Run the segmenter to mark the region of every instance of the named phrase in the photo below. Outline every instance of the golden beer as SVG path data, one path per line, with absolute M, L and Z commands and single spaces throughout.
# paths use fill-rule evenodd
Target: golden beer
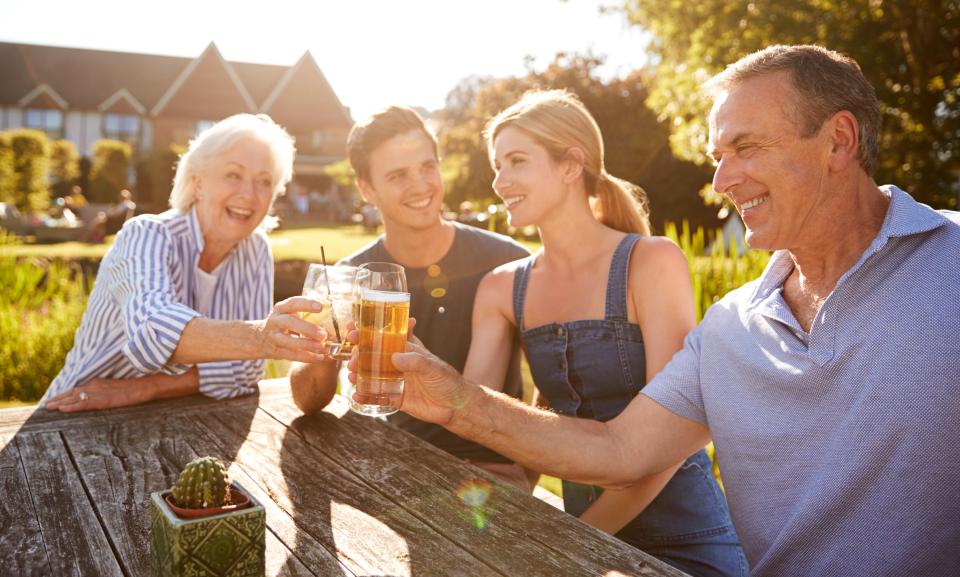
M 403 388 L 403 374 L 394 367 L 391 358 L 394 353 L 406 351 L 410 298 L 409 293 L 381 291 L 365 289 L 362 294 L 359 317 L 358 370 L 356 388 L 353 401 L 363 407 L 365 414 L 387 414 L 396 411 Z

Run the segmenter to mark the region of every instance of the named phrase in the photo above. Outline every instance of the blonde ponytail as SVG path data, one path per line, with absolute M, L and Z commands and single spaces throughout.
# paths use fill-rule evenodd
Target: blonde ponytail
M 651 235 L 646 192 L 639 186 L 624 180 L 614 177 L 603 171 L 596 180 L 595 195 L 597 200 L 593 205 L 594 214 L 599 221 L 609 227 L 622 232 L 631 233 L 638 233 L 645 236 Z

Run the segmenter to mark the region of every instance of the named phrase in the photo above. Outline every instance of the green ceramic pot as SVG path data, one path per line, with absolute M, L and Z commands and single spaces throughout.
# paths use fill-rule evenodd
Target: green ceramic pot
M 242 509 L 232 508 L 223 512 L 214 511 L 210 516 L 184 519 L 172 511 L 165 498 L 171 491 L 155 492 L 151 494 L 152 527 L 151 532 L 151 570 L 154 577 L 262 577 L 265 573 L 265 514 L 263 506 L 238 484 L 233 482 L 230 491 L 238 491 L 249 498 L 250 505 Z

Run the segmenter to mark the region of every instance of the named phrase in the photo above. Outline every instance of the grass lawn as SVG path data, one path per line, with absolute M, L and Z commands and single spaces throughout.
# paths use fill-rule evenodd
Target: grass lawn
M 5 409 L 36 405 L 36 402 L 27 402 L 16 400 L 0 400 L 0 409 Z
M 378 235 L 368 233 L 359 225 L 323 227 L 279 230 L 272 233 L 270 239 L 275 260 L 295 260 L 320 261 L 320 246 L 324 247 L 328 262 L 334 262 L 352 253 L 375 239 Z M 52 244 L 25 244 L 9 247 L 10 254 L 17 256 L 35 256 L 57 258 L 102 258 L 113 241 L 112 235 L 103 244 L 90 244 L 75 242 Z M 540 247 L 539 242 L 521 241 L 529 250 L 533 251 Z

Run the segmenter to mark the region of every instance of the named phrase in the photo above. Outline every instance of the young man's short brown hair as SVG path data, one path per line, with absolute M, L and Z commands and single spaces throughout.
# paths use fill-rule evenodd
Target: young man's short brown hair
M 438 156 L 436 137 L 428 127 L 421 116 L 413 109 L 401 106 L 392 106 L 375 113 L 365 120 L 356 123 L 349 134 L 347 144 L 347 154 L 351 165 L 358 179 L 370 182 L 370 168 L 369 161 L 371 153 L 379 146 L 395 136 L 415 130 L 419 130 L 428 137 L 433 146 L 435 156 Z

